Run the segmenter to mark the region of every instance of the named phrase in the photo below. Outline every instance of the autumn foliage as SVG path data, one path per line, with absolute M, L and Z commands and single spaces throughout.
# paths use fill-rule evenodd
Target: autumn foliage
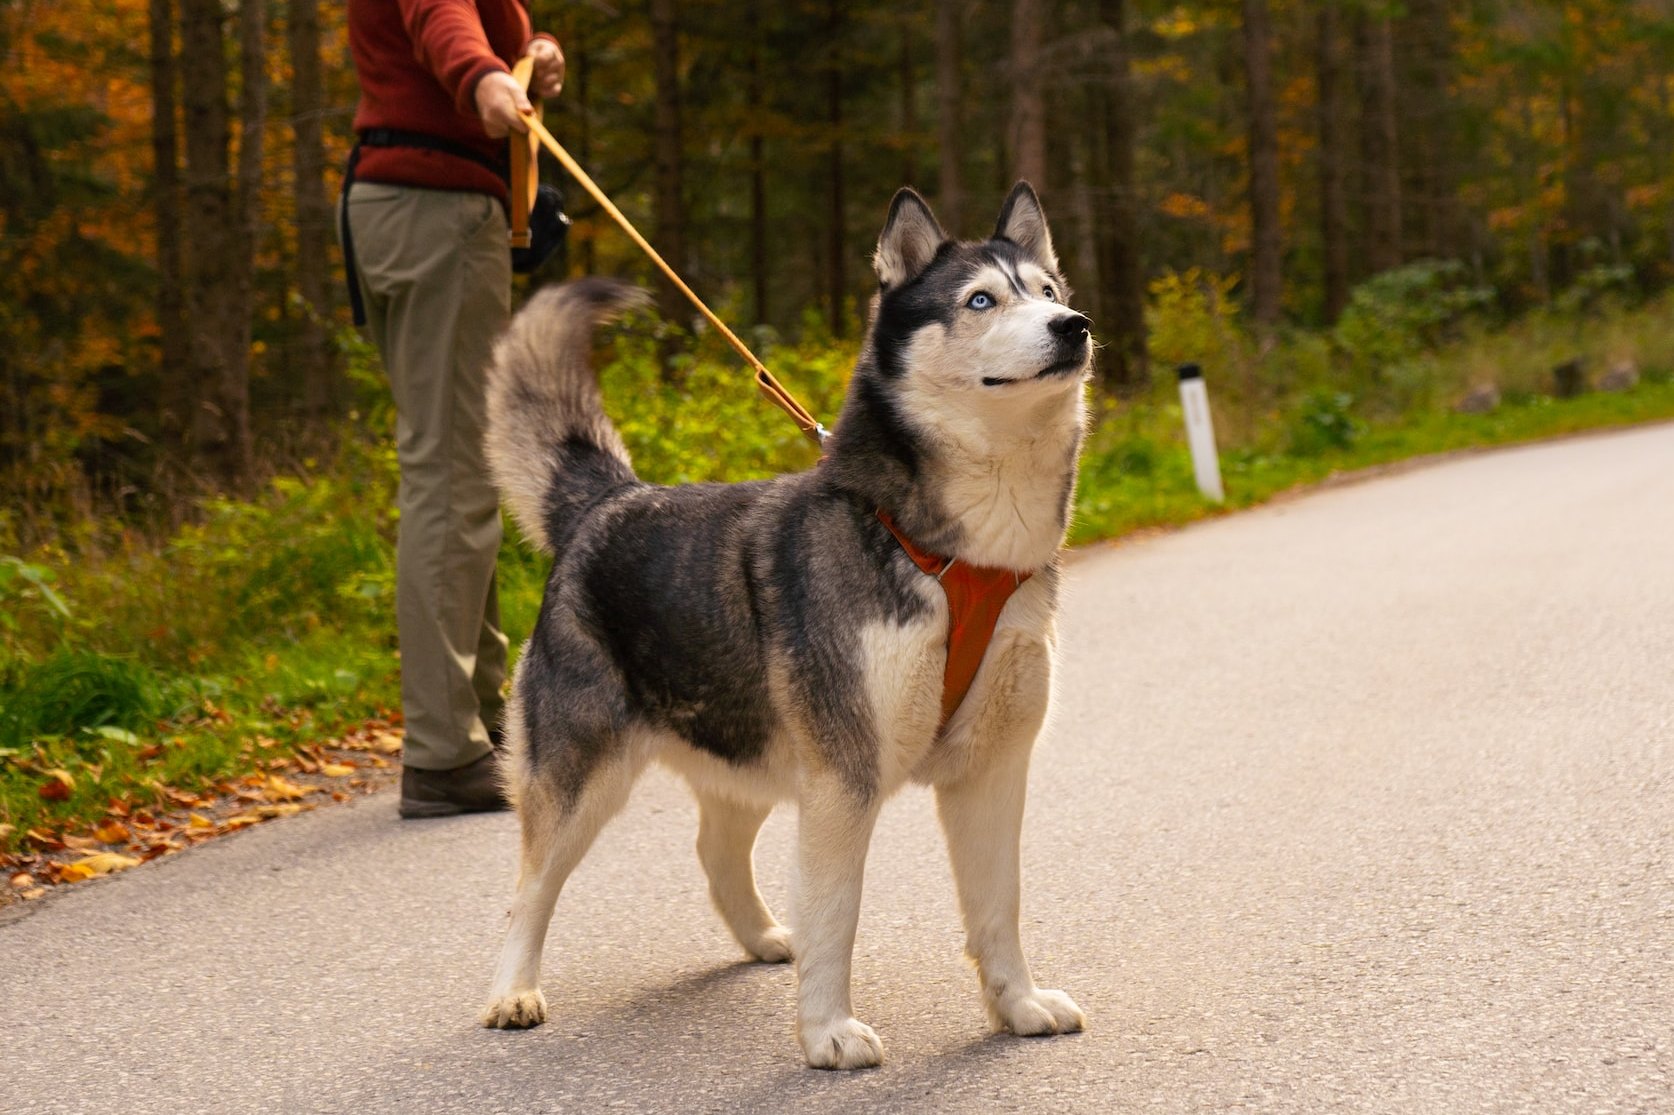
M 1018 170 L 1037 178 L 1083 300 L 1114 330 L 1108 373 L 1118 383 L 1145 374 L 1142 307 L 1148 278 L 1191 267 L 1244 277 L 1241 301 L 1265 321 L 1328 322 L 1374 271 L 1419 258 L 1456 259 L 1509 310 L 1546 303 L 1601 267 L 1643 288 L 1663 284 L 1674 266 L 1674 16 L 1653 0 L 1494 0 L 1488 3 L 1254 0 L 1243 5 L 1099 0 L 924 5 L 632 3 L 611 8 L 536 2 L 534 20 L 565 40 L 571 75 L 551 122 L 611 191 L 722 303 L 735 291 L 739 316 L 793 329 L 812 311 L 837 335 L 865 298 L 867 244 L 889 191 L 912 179 L 974 234 L 986 202 Z M 0 183 L 0 361 L 0 488 L 31 502 L 91 491 L 129 506 L 175 506 L 181 492 L 244 482 L 267 459 L 327 444 L 351 393 L 331 339 L 344 323 L 328 208 L 349 143 L 354 94 L 340 6 L 309 3 L 33 2 L 0 4 Z M 579 218 L 571 251 L 546 275 L 642 267 L 575 196 Z

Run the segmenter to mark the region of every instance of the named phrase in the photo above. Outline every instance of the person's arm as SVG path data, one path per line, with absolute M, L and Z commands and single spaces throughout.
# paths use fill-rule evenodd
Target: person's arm
M 478 115 L 477 86 L 488 75 L 497 73 L 509 76 L 509 67 L 495 55 L 487 40 L 476 6 L 471 0 L 398 0 L 404 25 L 413 44 L 416 57 L 437 79 L 462 113 Z
M 488 135 L 499 139 L 512 131 L 527 131 L 522 114 L 532 110 L 527 94 L 489 44 L 473 0 L 398 0 L 402 18 L 418 60 L 434 75 L 462 113 L 478 115 Z M 529 44 L 532 49 L 538 41 L 543 54 L 557 54 L 557 81 L 562 78 L 562 56 L 553 37 L 540 34 Z M 538 79 L 536 85 L 552 84 Z

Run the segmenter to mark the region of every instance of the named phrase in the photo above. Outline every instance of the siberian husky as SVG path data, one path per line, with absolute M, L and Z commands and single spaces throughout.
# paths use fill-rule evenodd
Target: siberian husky
M 1030 752 L 1048 710 L 1062 544 L 1071 507 L 1092 349 L 1089 320 L 1072 309 L 1038 196 L 1023 182 L 1008 195 L 989 241 L 950 241 L 919 194 L 904 188 L 894 198 L 874 255 L 879 284 L 866 340 L 824 459 L 813 470 L 764 482 L 660 487 L 636 479 L 619 433 L 604 415 L 590 358 L 592 330 L 644 296 L 615 281 L 587 279 L 536 294 L 499 343 L 489 381 L 488 456 L 499 488 L 527 537 L 555 558 L 539 620 L 519 663 L 506 716 L 504 774 L 522 826 L 521 864 L 508 934 L 481 1022 L 488 1027 L 533 1027 L 547 1016 L 538 976 L 544 940 L 560 888 L 649 762 L 657 759 L 686 778 L 701 807 L 696 849 L 717 911 L 747 953 L 763 962 L 795 961 L 798 980 L 797 1035 L 809 1066 L 849 1070 L 881 1063 L 881 1041 L 851 1010 L 851 962 L 868 844 L 881 804 L 908 780 L 933 786 L 982 999 L 993 1026 L 1027 1036 L 1080 1030 L 1084 1015 L 1068 995 L 1036 986 L 1019 937 L 1019 844 Z M 978 569 L 1011 571 L 1014 584 L 966 696 L 944 720 L 943 689 L 951 623 L 948 592 L 907 553 L 908 545 Z M 800 900 L 793 933 L 767 908 L 754 883 L 753 844 L 770 808 L 786 799 L 798 803 Z

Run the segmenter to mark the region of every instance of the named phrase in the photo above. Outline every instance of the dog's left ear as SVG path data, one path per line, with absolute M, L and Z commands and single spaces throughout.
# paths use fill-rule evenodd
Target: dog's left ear
M 924 199 L 910 187 L 902 187 L 894 197 L 874 256 L 874 267 L 883 288 L 893 287 L 917 277 L 928 266 L 947 237 Z
M 1038 197 L 1030 184 L 1020 180 L 1014 187 L 1002 206 L 993 237 L 1011 241 L 1045 269 L 1056 273 L 1059 267 L 1045 215 Z

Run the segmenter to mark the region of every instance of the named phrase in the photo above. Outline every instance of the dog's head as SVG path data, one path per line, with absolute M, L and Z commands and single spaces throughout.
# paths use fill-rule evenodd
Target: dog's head
M 1076 460 L 1085 419 L 1084 391 L 1093 349 L 1088 319 L 1072 309 L 1039 200 L 1027 183 L 1018 183 L 1001 208 L 994 235 L 986 241 L 950 241 L 922 197 L 907 188 L 895 195 L 874 260 L 881 287 L 873 303 L 869 331 L 821 471 L 826 480 L 889 512 L 910 537 L 938 553 L 961 553 L 976 564 L 1037 569 L 1055 553 L 1067 524 Z M 1008 513 L 997 518 L 987 513 L 1002 506 Z
M 1046 218 L 1033 188 L 1020 181 L 1003 203 L 992 239 L 973 243 L 949 240 L 924 199 L 907 187 L 895 195 L 873 259 L 880 283 L 870 342 L 879 373 L 899 381 L 899 398 L 973 416 L 1015 414 L 1022 408 L 1079 391 L 1091 368 L 1090 320 L 1068 306 L 1070 292 L 1059 268 Z

